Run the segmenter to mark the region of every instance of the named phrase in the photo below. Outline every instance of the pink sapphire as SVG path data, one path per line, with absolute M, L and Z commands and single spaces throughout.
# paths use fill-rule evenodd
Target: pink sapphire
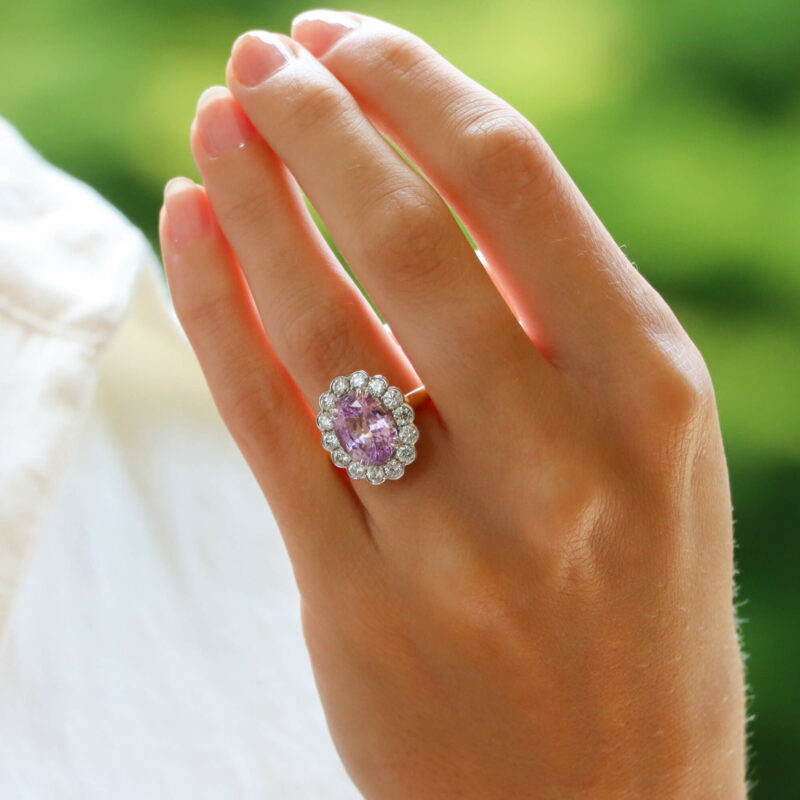
M 353 460 L 369 466 L 385 464 L 394 454 L 394 444 L 397 434 L 397 428 L 393 417 L 376 397 L 358 392 L 350 392 L 339 399 L 333 408 L 334 420 L 333 428 L 343 448 Z

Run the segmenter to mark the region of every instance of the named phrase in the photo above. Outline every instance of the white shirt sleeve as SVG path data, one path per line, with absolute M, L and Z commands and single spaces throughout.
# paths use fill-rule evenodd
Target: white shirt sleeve
M 144 237 L 88 188 L 51 168 L 0 118 L 0 627 L 5 623 L 16 586 L 51 497 L 66 464 L 67 453 L 90 396 L 98 353 L 120 320 L 129 300 L 134 279 L 148 252 Z
M 265 500 L 218 417 L 195 360 L 170 308 L 159 266 L 143 235 L 91 190 L 48 165 L 0 119 L 0 635 L 0 796 L 6 800 L 132 800 L 244 798 L 359 798 L 331 743 L 302 638 L 297 593 L 280 535 Z

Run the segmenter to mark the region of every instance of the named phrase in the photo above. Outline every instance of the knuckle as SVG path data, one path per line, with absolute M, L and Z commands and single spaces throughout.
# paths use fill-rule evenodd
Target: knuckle
M 643 412 L 647 421 L 671 428 L 684 429 L 705 420 L 707 412 L 714 408 L 714 394 L 710 374 L 702 356 L 687 336 L 683 333 L 661 338 L 638 384 L 637 391 L 643 400 Z
M 269 370 L 265 370 L 262 362 L 254 360 L 246 351 L 227 347 L 223 358 L 217 360 L 213 384 L 214 398 L 222 416 L 237 441 L 244 443 L 262 440 L 267 437 L 275 419 L 290 419 L 292 415 L 282 413 L 281 405 L 286 401 L 277 390 Z M 192 308 L 189 312 L 194 324 L 202 326 L 207 341 L 224 341 L 229 334 L 229 315 L 221 313 L 221 304 L 209 303 Z
M 241 191 L 230 197 L 226 197 L 224 204 L 220 204 L 219 219 L 221 226 L 229 231 L 260 231 L 263 227 L 266 209 L 263 196 L 254 197 L 252 192 Z
M 231 298 L 223 291 L 202 293 L 173 291 L 172 301 L 179 319 L 188 336 L 194 340 L 202 336 L 211 340 L 224 334 L 224 330 L 230 318 Z
M 231 359 L 229 367 L 230 379 L 221 381 L 221 388 L 217 402 L 235 439 L 242 443 L 259 442 L 271 439 L 271 432 L 277 419 L 288 419 L 280 411 L 278 399 L 273 389 L 266 380 L 257 376 L 249 365 L 237 365 L 235 359 Z
M 435 639 L 447 643 L 448 649 L 452 646 L 459 650 L 485 654 L 486 658 L 494 658 L 518 638 L 517 633 L 526 600 L 525 592 L 511 586 L 509 566 L 501 561 L 495 562 L 477 554 L 460 550 L 457 556 L 452 556 L 448 567 L 442 570 L 443 578 L 431 588 L 428 619 L 429 630 Z M 458 570 L 451 569 L 454 563 L 458 564 Z
M 340 116 L 346 108 L 348 95 L 337 84 L 321 82 L 312 83 L 305 80 L 290 88 L 289 96 L 293 98 L 290 112 L 293 127 L 300 130 L 313 129 L 319 125 Z
M 287 364 L 304 364 L 312 375 L 327 376 L 335 369 L 344 370 L 352 364 L 353 346 L 351 335 L 351 319 L 350 306 L 353 300 L 345 299 L 321 304 L 318 299 L 309 299 L 306 293 L 298 293 L 286 307 L 280 328 Z
M 544 144 L 533 126 L 523 117 L 512 110 L 502 110 L 492 109 L 475 117 L 464 126 L 459 137 L 459 147 L 467 178 L 476 191 L 493 201 L 514 205 L 539 199 L 550 194 L 556 186 L 556 178 L 551 159 L 547 157 Z
M 365 243 L 367 263 L 385 263 L 393 272 L 393 285 L 401 289 L 405 286 L 413 291 L 423 288 L 432 272 L 436 270 L 446 256 L 448 238 L 446 221 L 442 217 L 442 210 L 436 202 L 426 198 L 418 191 L 406 187 L 392 191 L 375 204 L 373 231 Z
M 422 40 L 410 33 L 403 31 L 399 31 L 385 35 L 375 51 L 375 64 L 383 73 L 391 73 L 393 77 L 403 80 L 410 79 L 418 69 L 423 69 L 428 58 L 428 48 Z
M 546 531 L 549 539 L 561 543 L 589 535 L 597 528 L 604 514 L 607 494 L 604 479 L 600 476 L 608 471 L 602 467 L 602 458 L 585 439 L 582 444 L 583 454 L 578 458 L 574 452 L 570 456 L 551 454 L 546 467 L 539 466 L 536 476 L 531 478 L 531 484 L 535 486 L 538 494 L 536 504 L 538 516 L 541 522 L 540 531 Z M 557 538 L 551 535 L 557 531 Z

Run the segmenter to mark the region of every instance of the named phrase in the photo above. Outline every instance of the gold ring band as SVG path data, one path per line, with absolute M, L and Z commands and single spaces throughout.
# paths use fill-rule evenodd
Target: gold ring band
M 419 408 L 430 399 L 428 392 L 424 386 L 421 386 L 405 394 L 405 402 L 409 404 L 415 410 Z

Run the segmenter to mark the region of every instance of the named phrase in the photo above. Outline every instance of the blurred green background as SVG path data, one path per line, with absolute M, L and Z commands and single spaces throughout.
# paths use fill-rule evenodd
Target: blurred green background
M 613 1 L 473 0 L 366 0 L 352 9 L 377 15 L 414 30 L 467 72 L 521 109 L 543 132 L 617 240 L 674 308 L 706 357 L 715 381 L 732 480 L 743 629 L 751 694 L 752 798 L 799 798 L 800 540 L 800 56 L 800 4 L 797 0 Z M 196 177 L 186 138 L 197 95 L 208 85 L 223 82 L 223 69 L 234 36 L 253 26 L 288 31 L 291 18 L 307 6 L 292 2 L 229 0 L 215 4 L 180 0 L 32 0 L 4 4 L 0 24 L 0 110 L 48 159 L 97 188 L 154 239 L 163 182 L 176 173 Z

